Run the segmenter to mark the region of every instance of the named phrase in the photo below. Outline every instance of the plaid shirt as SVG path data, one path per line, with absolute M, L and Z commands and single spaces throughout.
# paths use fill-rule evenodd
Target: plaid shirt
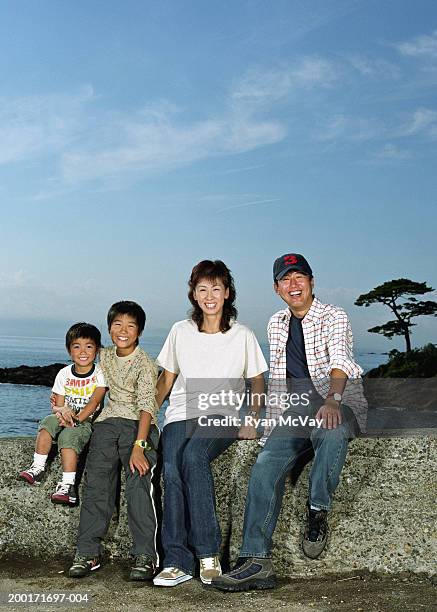
M 350 323 L 347 315 L 343 309 L 329 304 L 323 304 L 316 297 L 302 321 L 302 325 L 307 363 L 312 382 L 316 390 L 325 399 L 330 389 L 330 374 L 333 369 L 339 369 L 346 373 L 349 379 L 343 394 L 343 402 L 351 408 L 354 413 L 361 431 L 365 430 L 367 411 L 367 403 L 364 396 L 361 378 L 363 370 L 353 359 L 353 338 Z M 270 348 L 269 399 L 276 393 L 286 391 L 286 345 L 288 340 L 291 312 L 289 308 L 279 311 L 271 317 L 267 329 Z M 275 402 L 267 402 L 266 418 L 277 419 L 283 410 Z M 272 429 L 266 426 L 261 442 L 265 442 Z

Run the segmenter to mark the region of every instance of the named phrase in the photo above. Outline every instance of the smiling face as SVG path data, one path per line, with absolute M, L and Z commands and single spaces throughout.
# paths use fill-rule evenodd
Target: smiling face
M 114 317 L 109 330 L 111 338 L 117 349 L 117 356 L 127 356 L 135 350 L 139 336 L 140 336 L 138 324 L 135 318 L 127 314 L 119 314 Z
M 87 373 L 90 369 L 96 357 L 97 347 L 95 341 L 89 338 L 77 338 L 70 344 L 69 351 L 72 361 L 74 362 L 77 373 L 82 374 Z
M 309 310 L 313 301 L 314 280 L 308 276 L 298 271 L 289 271 L 279 280 L 274 285 L 274 290 L 287 304 L 295 316 L 302 318 Z
M 209 316 L 213 315 L 221 317 L 223 310 L 225 300 L 229 298 L 229 289 L 225 287 L 223 283 L 220 279 L 216 279 L 213 281 L 206 279 L 201 279 L 194 289 L 193 295 L 204 315 Z

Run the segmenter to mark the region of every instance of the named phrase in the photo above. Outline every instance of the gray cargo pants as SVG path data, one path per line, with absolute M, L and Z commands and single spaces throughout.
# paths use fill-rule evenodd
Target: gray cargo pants
M 131 555 L 146 554 L 157 566 L 158 562 L 156 546 L 157 523 L 154 498 L 153 473 L 156 463 L 156 449 L 145 453 L 151 467 L 150 471 L 141 477 L 136 469 L 134 474 L 130 471 L 129 462 L 133 444 L 137 437 L 138 421 L 121 418 L 109 418 L 95 423 L 87 459 L 84 485 L 81 502 L 80 519 L 77 543 L 77 550 L 80 555 L 91 557 L 99 555 L 101 542 L 107 532 L 115 507 L 119 460 L 124 468 L 126 480 L 125 490 L 129 528 L 133 539 Z M 159 433 L 156 426 L 151 424 L 149 438 L 155 449 L 158 445 Z

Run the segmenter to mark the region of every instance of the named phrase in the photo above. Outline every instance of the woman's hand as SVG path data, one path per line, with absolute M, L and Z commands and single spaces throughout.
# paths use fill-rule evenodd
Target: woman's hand
M 136 468 L 141 476 L 143 476 L 149 472 L 150 468 L 149 462 L 145 456 L 142 448 L 138 446 L 134 445 L 131 454 L 129 464 L 132 474 L 134 474 Z
M 238 438 L 240 439 L 249 440 L 253 440 L 257 439 L 257 432 L 256 428 L 252 425 L 244 425 L 240 427 L 238 434 Z

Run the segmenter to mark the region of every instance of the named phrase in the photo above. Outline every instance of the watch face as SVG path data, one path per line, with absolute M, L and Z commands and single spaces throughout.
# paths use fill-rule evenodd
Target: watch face
M 134 443 L 138 446 L 148 451 L 153 450 L 153 448 L 149 443 L 148 441 L 144 440 L 138 440 Z
M 333 398 L 335 400 L 339 402 L 341 402 L 342 398 L 342 396 L 338 393 L 334 393 Z

